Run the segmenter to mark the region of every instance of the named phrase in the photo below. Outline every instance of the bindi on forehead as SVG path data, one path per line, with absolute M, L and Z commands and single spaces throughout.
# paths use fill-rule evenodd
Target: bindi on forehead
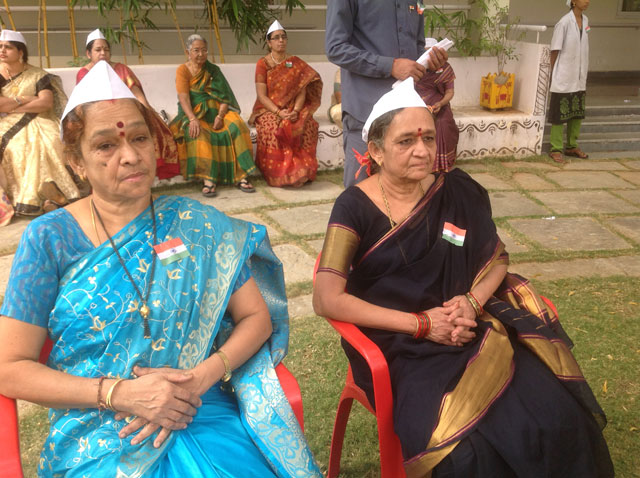
M 118 121 L 116 124 L 116 125 L 119 130 L 119 136 L 125 136 L 125 132 L 121 129 L 124 128 L 124 124 L 122 121 Z

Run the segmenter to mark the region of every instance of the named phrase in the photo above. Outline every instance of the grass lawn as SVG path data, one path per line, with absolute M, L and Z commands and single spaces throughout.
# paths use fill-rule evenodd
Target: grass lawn
M 584 372 L 609 420 L 605 433 L 619 478 L 631 478 L 640 476 L 640 457 L 637 452 L 640 446 L 640 346 L 636 340 L 640 335 L 640 318 L 637 292 L 640 288 L 640 279 L 620 278 L 567 280 L 537 283 L 540 292 L 552 299 L 559 309 L 561 319 L 566 330 L 575 342 L 574 352 Z M 312 316 L 292 319 L 290 353 L 285 362 L 299 380 L 303 391 L 306 433 L 312 449 L 323 470 L 326 471 L 331 434 L 337 401 L 344 379 L 346 361 L 336 333 L 325 320 Z M 377 438 L 374 418 L 358 404 L 354 404 L 344 444 L 341 477 L 346 478 L 372 478 L 378 476 Z M 23 456 L 27 477 L 34 477 L 40 448 L 47 429 L 46 411 L 39 407 L 30 407 L 21 418 L 21 437 Z M 309 292 L 307 288 L 289 292 L 296 294 Z

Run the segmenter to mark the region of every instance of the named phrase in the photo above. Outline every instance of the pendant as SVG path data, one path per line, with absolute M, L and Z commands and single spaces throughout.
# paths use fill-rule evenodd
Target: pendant
M 139 308 L 139 312 L 143 318 L 144 319 L 146 320 L 148 318 L 150 310 L 146 304 L 147 303 L 143 303 L 143 305 Z

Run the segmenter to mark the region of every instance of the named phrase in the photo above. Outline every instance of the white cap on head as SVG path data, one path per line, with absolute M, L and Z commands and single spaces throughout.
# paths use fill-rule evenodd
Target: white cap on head
M 3 29 L 0 35 L 0 41 L 11 41 L 18 42 L 22 43 L 26 45 L 25 37 L 19 32 L 7 29 Z
M 280 24 L 278 20 L 275 20 L 270 26 L 266 34 L 267 40 L 268 38 L 268 36 L 271 32 L 279 30 L 285 30 L 283 26 Z
M 396 87 L 382 96 L 375 104 L 369 116 L 366 121 L 362 131 L 362 139 L 366 144 L 368 141 L 368 133 L 371 126 L 374 121 L 385 113 L 398 109 L 403 109 L 409 107 L 420 107 L 428 109 L 425 103 L 415 90 L 413 78 L 409 77 L 403 81 Z
M 106 61 L 102 60 L 95 64 L 80 82 L 76 85 L 71 94 L 61 118 L 61 138 L 62 136 L 62 122 L 68 113 L 79 105 L 87 103 L 106 100 L 125 99 L 127 98 L 136 99 L 134 95 L 109 64 Z
M 438 42 L 438 40 L 434 38 L 425 37 L 425 48 L 429 48 L 437 44 Z
M 86 41 L 86 45 L 87 45 L 92 41 L 99 39 L 103 39 L 106 40 L 105 36 L 103 34 L 100 29 L 96 29 L 88 34 Z

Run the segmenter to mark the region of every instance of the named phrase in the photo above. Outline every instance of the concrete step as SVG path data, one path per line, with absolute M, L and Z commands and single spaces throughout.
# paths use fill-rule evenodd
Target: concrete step
M 603 105 L 587 105 L 585 113 L 585 116 L 589 117 L 602 116 L 617 116 L 640 115 L 640 104 L 633 102 L 627 104 L 623 103 Z
M 587 133 L 581 134 L 578 141 L 580 148 L 586 152 L 619 151 L 636 151 L 640 150 L 640 133 L 616 132 L 610 133 Z M 549 152 L 549 136 L 545 135 L 543 139 L 543 152 Z
M 581 128 L 581 133 L 612 133 L 619 132 L 640 133 L 640 115 L 621 115 L 619 116 L 588 116 L 583 120 Z M 551 123 L 546 123 L 545 128 L 545 134 L 550 134 Z

